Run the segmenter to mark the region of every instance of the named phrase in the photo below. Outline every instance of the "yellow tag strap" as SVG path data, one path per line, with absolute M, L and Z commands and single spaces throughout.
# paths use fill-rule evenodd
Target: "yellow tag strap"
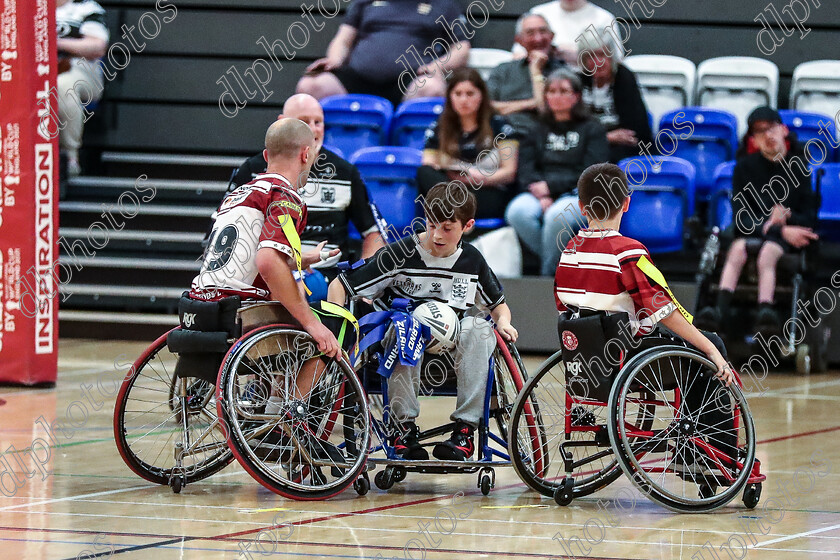
M 354 346 L 354 352 L 358 344 L 360 331 L 358 320 L 345 308 L 331 302 L 322 299 L 321 304 L 322 310 L 331 313 L 340 317 L 351 323 L 356 333 L 356 343 Z
M 287 215 L 280 220 L 281 224 L 281 229 L 289 242 L 293 251 L 297 269 L 300 276 L 300 280 L 303 284 L 306 294 L 311 296 L 311 292 L 303 281 L 304 275 L 302 268 L 302 259 L 301 255 L 302 249 L 300 238 L 293 224 L 293 220 Z
M 680 312 L 689 323 L 693 323 L 693 316 L 679 303 L 671 290 L 668 286 L 667 282 L 661 272 L 644 256 L 641 256 L 637 262 L 638 268 L 647 276 L 657 284 L 664 288 Z

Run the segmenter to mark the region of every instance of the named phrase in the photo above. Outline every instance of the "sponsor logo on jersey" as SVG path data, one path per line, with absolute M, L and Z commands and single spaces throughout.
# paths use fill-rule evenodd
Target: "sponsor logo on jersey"
M 331 204 L 335 202 L 336 196 L 336 192 L 335 187 L 324 185 L 322 185 L 320 190 L 321 192 L 321 202 L 327 204 Z
M 442 293 L 441 284 L 440 282 L 432 282 L 432 286 L 431 293 L 438 293 L 438 294 Z
M 398 289 L 409 295 L 413 295 L 421 289 L 421 285 L 414 283 L 411 279 L 408 278 L 395 282 L 394 286 Z

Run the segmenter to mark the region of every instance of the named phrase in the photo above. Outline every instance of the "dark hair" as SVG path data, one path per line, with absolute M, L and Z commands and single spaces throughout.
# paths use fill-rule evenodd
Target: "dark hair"
M 583 84 L 578 74 L 566 68 L 560 68 L 550 73 L 546 80 L 543 97 L 544 105 L 542 116 L 543 120 L 549 123 L 556 122 L 553 114 L 549 107 L 546 98 L 549 86 L 553 82 L 564 81 L 568 81 L 573 90 L 579 97 L 578 102 L 571 108 L 571 120 L 578 122 L 586 120 L 590 117 L 590 113 L 583 100 Z
M 460 68 L 452 71 L 448 80 L 444 107 L 438 122 L 438 136 L 440 140 L 440 150 L 452 158 L 460 159 L 459 140 L 463 132 L 459 115 L 452 106 L 450 98 L 453 89 L 462 82 L 468 81 L 479 90 L 482 98 L 478 110 L 477 117 L 478 127 L 477 145 L 481 147 L 488 147 L 492 142 L 493 134 L 490 122 L 493 111 L 489 94 L 485 83 L 478 71 L 472 68 Z
M 454 181 L 447 183 L 439 183 L 432 187 L 421 202 L 426 218 L 431 221 L 438 223 L 458 220 L 463 225 L 475 217 L 477 202 L 475 195 L 465 184 L 459 181 Z
M 584 170 L 577 183 L 579 198 L 591 220 L 602 221 L 608 219 L 616 215 L 621 209 L 625 199 L 629 196 L 628 181 L 626 175 L 617 165 L 609 163 L 598 163 L 590 166 Z

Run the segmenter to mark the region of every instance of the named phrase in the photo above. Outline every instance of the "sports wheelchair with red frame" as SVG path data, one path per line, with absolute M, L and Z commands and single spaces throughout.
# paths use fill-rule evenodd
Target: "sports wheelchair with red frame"
M 178 307 L 182 325 L 161 336 L 142 354 L 127 373 L 117 397 L 114 415 L 114 436 L 121 455 L 133 472 L 152 482 L 169 485 L 177 494 L 184 485 L 206 478 L 224 468 L 234 457 L 253 478 L 275 493 L 294 499 L 325 499 L 347 489 L 364 470 L 370 436 L 369 412 L 365 395 L 344 351 L 334 360 L 319 354 L 316 343 L 276 301 L 241 305 L 237 297 L 214 302 L 198 301 L 183 297 Z
M 714 376 L 715 366 L 705 355 L 676 338 L 662 334 L 636 339 L 619 330 L 627 327 L 626 316 L 595 312 L 573 319 L 567 314 L 561 317 L 558 329 L 563 347 L 542 364 L 517 398 L 510 421 L 511 441 L 510 455 L 517 474 L 533 489 L 563 505 L 604 488 L 624 473 L 640 491 L 662 506 L 678 512 L 707 512 L 727 504 L 740 493 L 747 508 L 754 508 L 759 501 L 763 476 L 755 452 L 756 441 L 753 421 L 739 381 L 727 387 Z

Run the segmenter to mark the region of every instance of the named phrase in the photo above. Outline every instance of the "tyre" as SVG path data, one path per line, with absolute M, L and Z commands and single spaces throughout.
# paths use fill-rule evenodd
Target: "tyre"
M 365 393 L 355 374 L 343 355 L 339 360 L 321 357 L 313 338 L 306 333 L 289 327 L 269 326 L 251 332 L 234 346 L 220 370 L 217 386 L 218 413 L 229 427 L 229 444 L 236 459 L 251 476 L 269 490 L 288 498 L 303 500 L 326 499 L 341 492 L 353 483 L 364 469 L 370 438 L 369 412 Z M 274 410 L 266 410 L 269 397 L 274 401 Z
M 167 333 L 157 339 L 134 363 L 124 379 L 117 397 L 114 413 L 114 436 L 120 455 L 131 470 L 148 481 L 164 485 L 169 484 L 173 474 L 184 477 L 182 482 L 189 483 L 203 479 L 223 469 L 233 458 L 226 441 L 226 435 L 217 417 L 214 387 L 205 381 L 193 378 L 177 379 L 173 390 L 174 368 L 178 358 L 168 350 L 166 342 Z M 183 448 L 181 466 L 176 464 L 176 445 Z M 182 388 L 186 396 L 182 399 L 180 395 Z
M 561 443 L 572 442 L 576 445 L 567 448 L 574 462 L 582 462 L 571 471 L 574 478 L 574 497 L 585 496 L 603 488 L 619 477 L 621 473 L 607 439 L 606 425 L 608 416 L 605 404 L 575 399 L 566 393 L 565 370 L 562 358 L 562 351 L 558 351 L 544 362 L 519 394 L 513 408 L 510 431 L 513 435 L 510 450 L 511 460 L 518 475 L 531 488 L 550 498 L 567 474 L 560 448 Z
M 497 339 L 497 346 L 494 352 L 494 392 L 491 398 L 489 415 L 495 422 L 501 438 L 506 443 L 510 443 L 510 420 L 515 400 L 527 381 L 527 374 L 515 346 L 506 342 L 497 331 L 494 331 Z
M 755 455 L 755 438 L 753 422 L 745 398 L 735 383 L 728 388 L 714 377 L 715 365 L 700 352 L 680 346 L 668 345 L 647 350 L 633 359 L 622 369 L 610 395 L 610 421 L 608 425 L 610 440 L 622 470 L 639 490 L 655 502 L 671 510 L 682 512 L 710 511 L 725 505 L 741 493 L 748 480 Z

